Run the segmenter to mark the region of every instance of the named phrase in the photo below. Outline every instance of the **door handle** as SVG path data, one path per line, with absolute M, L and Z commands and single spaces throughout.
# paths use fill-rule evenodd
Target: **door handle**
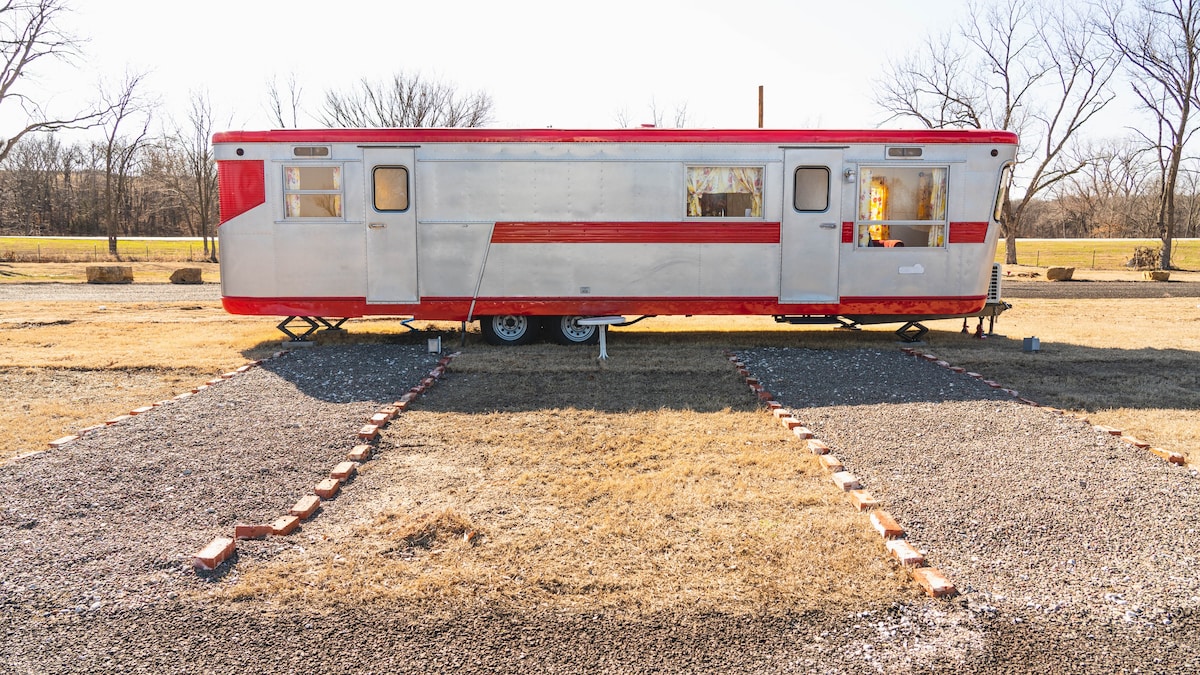
M 385 229 L 387 224 L 383 223 L 369 223 L 368 227 L 371 229 Z
M 825 229 L 837 229 L 837 223 L 826 222 L 820 224 L 820 228 Z

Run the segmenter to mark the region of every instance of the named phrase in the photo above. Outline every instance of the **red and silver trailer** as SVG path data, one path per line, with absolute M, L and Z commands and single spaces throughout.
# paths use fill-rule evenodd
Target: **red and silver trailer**
M 523 344 L 541 333 L 564 343 L 593 342 L 597 329 L 578 320 L 603 315 L 771 315 L 789 322 L 902 323 L 911 331 L 926 319 L 982 315 L 988 300 L 999 233 L 997 212 L 1018 142 L 1014 133 L 988 130 L 529 130 L 396 128 L 223 132 L 213 137 L 220 181 L 222 295 L 225 309 L 234 314 L 269 315 L 303 319 L 314 327 L 336 319 L 377 315 L 480 322 L 484 338 L 495 344 Z

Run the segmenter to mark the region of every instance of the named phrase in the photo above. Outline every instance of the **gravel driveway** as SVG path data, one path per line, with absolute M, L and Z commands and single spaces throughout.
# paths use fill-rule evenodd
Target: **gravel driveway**
M 262 522 L 280 514 L 342 458 L 365 417 L 412 386 L 432 365 L 433 358 L 417 345 L 363 345 L 306 349 L 286 355 L 192 396 L 95 432 L 61 449 L 0 466 L 0 672 L 445 672 L 928 672 L 1179 672 L 1200 669 L 1200 544 L 1193 518 L 1200 508 L 1200 485 L 1194 472 L 1167 464 L 1074 420 L 1023 404 L 976 381 L 897 351 L 760 349 L 741 354 L 754 374 L 820 436 L 909 531 L 909 538 L 965 592 L 955 600 L 926 600 L 883 607 L 834 607 L 825 612 L 755 616 L 672 614 L 633 620 L 599 614 L 450 612 L 428 615 L 406 606 L 358 606 L 328 611 L 211 599 L 203 592 L 226 575 L 237 575 L 237 563 L 206 577 L 190 570 L 189 558 L 199 547 L 237 522 Z M 240 544 L 237 561 L 265 559 L 293 543 L 283 538 Z

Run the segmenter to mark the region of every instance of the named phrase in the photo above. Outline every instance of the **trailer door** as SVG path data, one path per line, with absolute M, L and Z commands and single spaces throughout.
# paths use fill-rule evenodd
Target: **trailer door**
M 380 147 L 364 148 L 367 297 L 367 303 L 414 303 L 419 301 L 417 258 L 416 212 L 412 197 L 414 193 L 415 153 L 412 148 Z
M 785 150 L 784 173 L 784 198 L 781 232 L 781 270 L 780 303 L 838 303 L 839 250 L 841 241 L 842 175 L 843 148 L 790 148 Z

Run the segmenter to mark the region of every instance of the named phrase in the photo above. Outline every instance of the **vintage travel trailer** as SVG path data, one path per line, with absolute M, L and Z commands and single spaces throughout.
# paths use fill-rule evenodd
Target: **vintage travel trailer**
M 222 302 L 229 313 L 283 316 L 283 331 L 298 318 L 313 329 L 349 318 L 380 315 L 432 320 L 479 321 L 483 335 L 492 344 L 521 344 L 542 336 L 567 344 L 595 341 L 598 327 L 580 319 L 611 315 L 770 315 L 789 322 L 902 323 L 909 335 L 928 319 L 980 316 L 998 284 L 993 262 L 999 235 L 998 212 L 1018 142 L 1014 133 L 988 130 L 533 130 L 393 128 L 218 132 L 213 139 L 219 172 Z

